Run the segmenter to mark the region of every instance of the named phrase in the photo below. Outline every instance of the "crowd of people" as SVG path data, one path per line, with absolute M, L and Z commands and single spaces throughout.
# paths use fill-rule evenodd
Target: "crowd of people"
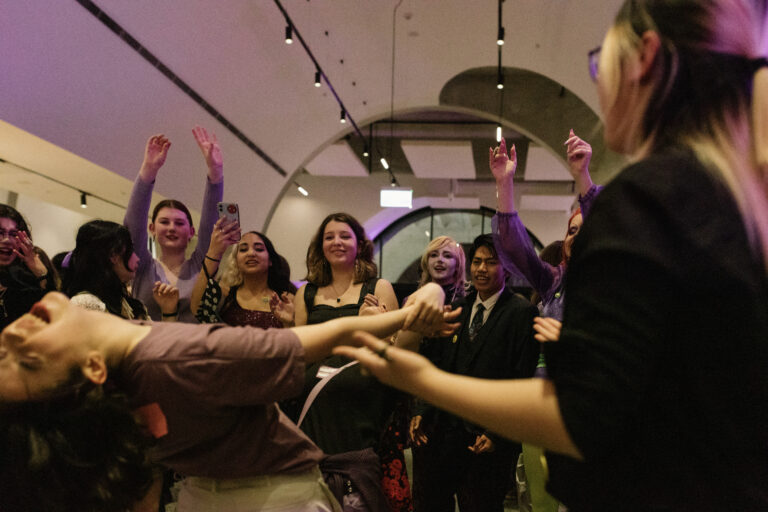
M 606 146 L 631 158 L 632 163 L 605 187 L 593 184 L 589 171 L 592 147 L 571 130 L 565 140 L 565 156 L 579 195 L 561 243 L 537 254 L 515 207 L 516 150 L 503 140 L 488 155 L 499 198 L 491 233 L 479 235 L 466 249 L 450 236 L 438 236 L 423 249 L 416 292 L 399 302 L 390 283 L 380 277 L 364 227 L 348 213 L 333 213 L 323 220 L 307 247 L 305 284 L 296 289 L 286 260 L 267 236 L 216 214 L 224 191 L 223 154 L 216 137 L 198 126 L 192 131 L 208 171 L 198 231 L 186 206 L 173 198 L 157 203 L 149 216 L 153 185 L 172 144 L 162 133 L 148 139 L 123 224 L 94 219 L 79 228 L 73 250 L 50 258 L 34 243 L 30 227 L 16 208 L 0 205 L 0 511 L 153 511 L 168 504 L 180 510 L 435 511 L 502 511 L 505 496 L 514 486 L 515 465 L 528 446 L 545 449 L 545 456 L 521 459 L 568 511 L 768 510 L 768 167 L 768 5 L 763 0 L 627 0 L 589 63 L 604 114 Z M 525 299 L 505 284 L 510 273 L 527 281 L 535 295 Z M 406 473 L 403 449 L 413 451 L 413 472 Z M 149 252 L 148 235 L 153 236 L 158 257 Z M 187 259 L 189 242 L 196 233 L 196 246 Z

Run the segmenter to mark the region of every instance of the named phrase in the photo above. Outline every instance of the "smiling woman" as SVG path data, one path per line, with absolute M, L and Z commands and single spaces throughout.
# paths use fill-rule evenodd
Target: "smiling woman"
M 26 222 L 21 214 L 11 206 L 0 204 L 0 330 L 25 312 L 48 291 L 55 289 L 55 279 L 48 272 L 33 244 L 31 234 Z
M 215 224 L 209 247 L 190 299 L 190 308 L 201 323 L 223 322 L 231 325 L 247 325 L 264 328 L 293 326 L 294 315 L 293 300 L 296 289 L 289 279 L 290 270 L 286 261 L 274 248 L 273 244 L 264 234 L 254 231 L 248 232 L 241 237 L 238 222 L 227 223 L 223 217 Z M 221 261 L 224 260 L 221 278 L 217 280 L 215 276 Z

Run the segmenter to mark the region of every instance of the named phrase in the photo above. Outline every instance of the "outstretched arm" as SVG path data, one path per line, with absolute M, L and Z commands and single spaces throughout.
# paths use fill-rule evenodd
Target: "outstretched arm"
M 574 179 L 579 196 L 586 196 L 593 184 L 589 171 L 589 165 L 591 160 L 592 152 L 591 145 L 576 135 L 571 128 L 568 139 L 564 143 L 567 147 L 567 156 L 569 171 Z
M 572 457 L 581 458 L 581 454 L 567 432 L 560 411 L 554 385 L 550 380 L 542 379 L 488 380 L 451 374 L 441 371 L 420 355 L 393 347 L 365 333 L 358 333 L 355 338 L 357 344 L 363 344 L 362 348 L 342 347 L 334 348 L 334 353 L 357 359 L 367 369 L 383 382 L 424 399 L 433 404 L 512 440 L 534 444 Z
M 196 314 L 208 283 L 207 275 L 213 277 L 216 273 L 225 250 L 231 245 L 237 243 L 240 237 L 240 228 L 238 222 L 227 223 L 223 217 L 216 222 L 208 249 L 202 263 L 202 267 L 195 282 L 190 298 L 190 309 L 193 314 Z M 225 298 L 229 290 L 222 290 L 222 296 Z
M 515 211 L 514 198 L 514 176 L 517 166 L 516 149 L 514 143 L 508 153 L 505 139 L 503 137 L 499 146 L 495 148 L 489 148 L 489 166 L 495 178 L 497 187 L 497 211 L 506 213 Z
M 307 361 L 316 361 L 330 354 L 334 346 L 351 343 L 353 333 L 359 329 L 378 337 L 385 337 L 402 328 L 409 329 L 431 334 L 437 331 L 444 331 L 455 327 L 451 322 L 457 317 L 460 311 L 444 314 L 443 309 L 444 292 L 438 285 L 431 283 L 416 291 L 414 302 L 403 309 L 374 315 L 345 317 L 319 324 L 291 328 L 298 336 L 304 348 Z

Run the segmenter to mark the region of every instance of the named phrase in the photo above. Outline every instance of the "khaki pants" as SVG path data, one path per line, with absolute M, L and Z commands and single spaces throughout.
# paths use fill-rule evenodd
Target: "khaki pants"
M 258 511 L 281 512 L 341 512 L 341 508 L 326 485 L 318 467 L 304 473 L 296 474 L 268 475 L 250 478 L 234 479 L 215 479 L 196 477 L 189 477 L 184 480 L 179 496 L 178 512 L 254 512 Z

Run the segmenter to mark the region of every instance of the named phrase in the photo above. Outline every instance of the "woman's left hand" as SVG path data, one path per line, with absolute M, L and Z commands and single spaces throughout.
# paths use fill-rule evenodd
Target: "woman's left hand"
M 25 264 L 32 273 L 37 277 L 44 276 L 47 272 L 47 270 L 36 251 L 32 241 L 24 231 L 19 231 L 16 245 L 14 252 Z
M 272 292 L 270 299 L 270 309 L 275 316 L 286 327 L 294 325 L 295 307 L 295 302 L 294 304 L 295 295 L 284 291 L 279 297 L 276 292 Z

